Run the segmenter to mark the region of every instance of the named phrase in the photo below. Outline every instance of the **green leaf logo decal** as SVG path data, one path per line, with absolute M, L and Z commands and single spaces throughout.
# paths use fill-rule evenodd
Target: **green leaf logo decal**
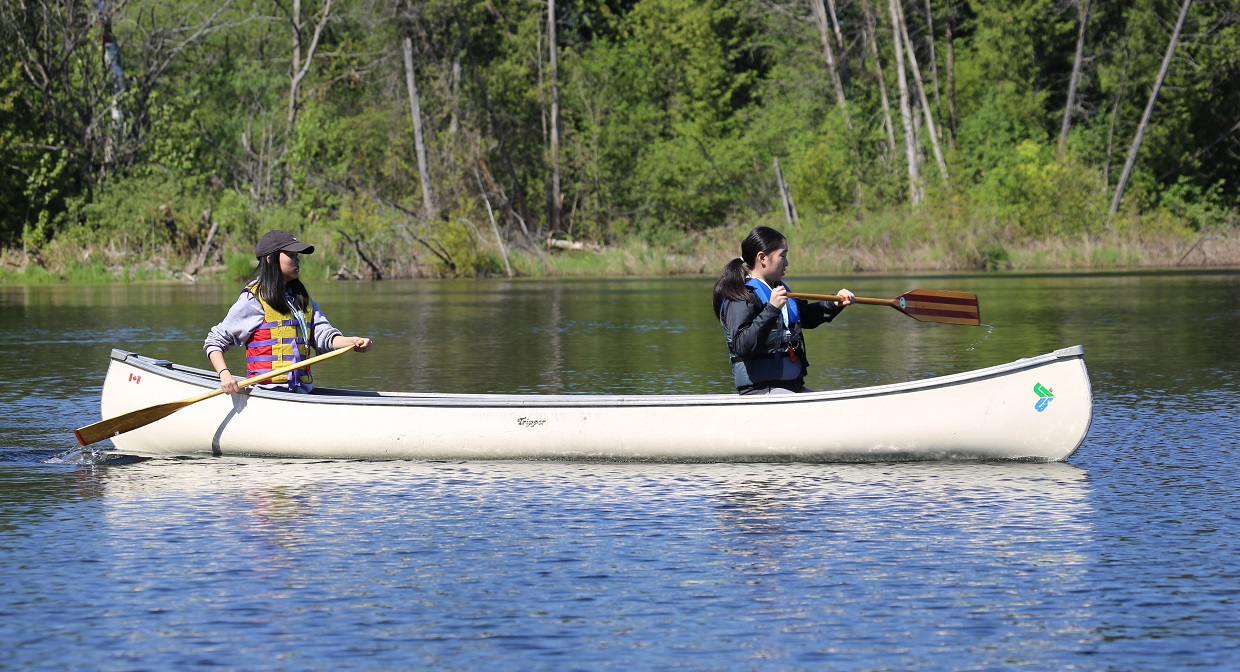
M 1033 389 L 1039 398 L 1035 404 L 1035 410 L 1040 413 L 1046 409 L 1054 398 L 1053 392 L 1038 382 Z

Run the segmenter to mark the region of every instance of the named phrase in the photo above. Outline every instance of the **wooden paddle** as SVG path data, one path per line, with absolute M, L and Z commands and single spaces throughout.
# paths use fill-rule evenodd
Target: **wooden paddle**
M 144 426 L 166 417 L 183 408 L 198 402 L 224 393 L 222 389 L 216 388 L 208 392 L 178 401 L 156 405 L 130 412 L 94 423 L 78 429 L 73 432 L 82 447 Z M 305 360 L 281 367 L 261 375 L 250 377 L 238 382 L 238 387 L 243 387 L 263 382 L 297 369 L 304 368 L 354 349 L 355 344 Z
M 919 321 L 976 326 L 980 325 L 980 312 L 976 294 L 964 292 L 914 289 L 892 299 L 883 299 L 859 297 L 854 298 L 855 303 L 890 306 Z M 839 296 L 789 292 L 787 296 L 813 301 L 841 301 L 844 297 Z

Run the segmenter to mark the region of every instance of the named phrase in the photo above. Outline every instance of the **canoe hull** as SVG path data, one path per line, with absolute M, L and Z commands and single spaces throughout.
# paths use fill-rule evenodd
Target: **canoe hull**
M 463 395 L 339 392 L 335 394 L 297 395 L 260 390 L 241 395 L 222 395 L 198 402 L 154 423 L 111 439 L 118 452 L 146 456 L 225 455 L 292 458 L 493 460 L 506 459 L 686 461 L 729 461 L 1064 460 L 1076 450 L 1088 432 L 1092 411 L 1090 386 L 1080 346 L 972 372 L 901 384 L 794 395 Z M 216 384 L 210 373 L 115 350 L 105 381 L 101 405 L 104 418 L 200 394 Z

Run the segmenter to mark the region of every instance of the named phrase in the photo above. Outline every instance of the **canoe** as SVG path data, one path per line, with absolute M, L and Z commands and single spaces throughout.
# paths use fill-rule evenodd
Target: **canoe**
M 310 396 L 248 387 L 249 394 L 218 395 L 188 406 L 160 420 L 110 439 L 119 453 L 141 456 L 238 456 L 335 459 L 556 460 L 803 462 L 942 460 L 1002 460 L 1063 461 L 1084 441 L 1092 416 L 1091 390 L 1081 345 L 979 370 L 895 384 L 811 393 L 749 396 L 730 394 L 686 395 L 622 395 L 450 394 L 375 392 L 320 388 Z M 102 392 L 101 409 L 103 419 L 201 394 L 219 386 L 213 372 L 113 349 Z

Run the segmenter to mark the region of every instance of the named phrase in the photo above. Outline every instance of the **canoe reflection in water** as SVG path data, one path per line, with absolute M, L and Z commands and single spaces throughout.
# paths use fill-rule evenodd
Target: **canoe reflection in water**
M 298 566 L 298 557 L 324 546 L 346 555 L 363 552 L 396 580 L 395 566 L 426 572 L 428 581 L 447 581 L 451 554 L 468 549 L 473 558 L 496 556 L 478 567 L 455 570 L 483 574 L 534 560 L 549 553 L 610 565 L 654 556 L 711 555 L 717 565 L 722 553 L 734 572 L 766 576 L 763 594 L 777 593 L 772 582 L 785 573 L 836 590 L 864 590 L 866 581 L 923 586 L 954 584 L 953 591 L 985 587 L 986 575 L 970 575 L 969 563 L 1029 569 L 1026 580 L 1045 584 L 1046 590 L 1069 591 L 1095 559 L 1089 484 L 1085 471 L 1065 463 L 663 464 L 500 461 L 327 461 L 212 458 L 135 463 L 109 471 L 104 486 L 104 511 L 114 536 L 138 544 L 148 536 L 160 545 L 168 529 L 192 529 L 204 554 L 235 545 L 240 564 L 274 568 Z M 690 572 L 694 563 L 687 561 L 670 572 Z M 376 547 L 375 530 L 384 530 Z

